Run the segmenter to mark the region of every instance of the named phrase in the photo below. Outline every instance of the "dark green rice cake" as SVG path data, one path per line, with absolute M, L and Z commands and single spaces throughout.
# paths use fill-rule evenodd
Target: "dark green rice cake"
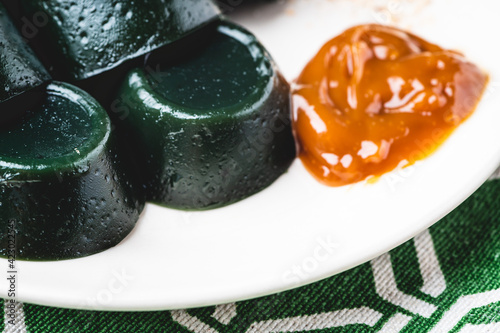
M 25 44 L 22 37 L 14 26 L 3 5 L 0 2 L 0 127 L 14 118 L 22 116 L 23 111 L 39 102 L 41 100 L 45 86 L 51 78 L 43 66 L 36 57 L 27 44 Z
M 40 28 L 45 40 L 51 47 L 50 57 L 57 72 L 61 78 L 73 81 L 86 79 L 116 67 L 124 62 L 144 55 L 180 39 L 218 17 L 218 8 L 209 0 L 45 0 L 23 0 L 24 11 L 28 17 L 38 12 L 46 13 L 49 18 L 47 25 Z M 41 52 L 48 52 L 48 48 L 44 48 Z
M 9 235 L 11 225 L 15 231 L 15 250 L 18 259 L 42 260 L 63 259 L 81 257 L 99 252 L 118 244 L 133 228 L 145 203 L 136 194 L 129 164 L 121 158 L 110 130 L 110 121 L 104 109 L 91 97 L 79 89 L 63 83 L 54 83 L 47 86 L 46 95 L 40 107 L 27 113 L 24 120 L 0 131 L 0 227 L 4 230 L 0 234 L 0 255 L 5 257 L 13 245 Z
M 286 171 L 295 156 L 295 147 L 289 121 L 289 86 L 263 47 L 251 33 L 231 23 L 221 23 L 216 29 L 207 47 L 191 57 L 175 65 L 161 64 L 147 64 L 156 71 L 137 69 L 132 71 L 123 83 L 115 110 L 123 115 L 118 123 L 121 133 L 130 140 L 130 146 L 134 149 L 144 180 L 147 199 L 171 207 L 183 209 L 202 209 L 218 207 L 243 199 L 265 188 Z

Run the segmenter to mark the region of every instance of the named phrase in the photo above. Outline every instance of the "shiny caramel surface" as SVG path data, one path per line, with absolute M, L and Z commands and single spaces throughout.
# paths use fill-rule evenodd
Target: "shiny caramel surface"
M 292 92 L 294 129 L 300 148 L 299 156 L 306 167 L 320 182 L 332 186 L 339 186 L 360 181 L 372 176 L 378 176 L 399 166 L 409 165 L 431 154 L 474 110 L 488 81 L 488 75 L 457 52 L 445 50 L 411 34 L 391 27 L 376 25 L 362 25 L 350 29 L 325 44 L 318 53 L 307 65 L 296 81 Z

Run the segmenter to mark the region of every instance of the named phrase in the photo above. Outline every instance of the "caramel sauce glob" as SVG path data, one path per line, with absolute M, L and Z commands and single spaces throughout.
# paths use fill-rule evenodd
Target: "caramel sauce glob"
M 378 176 L 399 166 L 413 163 L 431 154 L 475 109 L 488 81 L 488 75 L 464 58 L 460 53 L 443 49 L 409 33 L 394 28 L 377 25 L 362 25 L 350 29 L 325 44 L 318 53 L 307 65 L 296 81 L 292 93 L 294 130 L 300 146 L 300 158 L 308 170 L 322 183 L 332 186 L 339 186 L 360 181 L 372 176 Z

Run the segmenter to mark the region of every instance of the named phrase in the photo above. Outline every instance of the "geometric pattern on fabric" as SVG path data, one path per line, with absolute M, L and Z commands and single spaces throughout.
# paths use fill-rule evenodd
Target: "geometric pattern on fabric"
M 339 333 L 364 332 L 371 333 L 402 332 L 443 333 L 500 332 L 500 180 L 490 180 L 460 206 L 428 230 L 397 248 L 369 262 L 327 279 L 293 290 L 248 301 L 196 309 L 149 312 L 109 312 L 72 310 L 16 303 L 16 324 L 9 324 L 9 302 L 3 302 L 4 319 L 2 326 L 4 332 L 104 333 L 151 332 L 202 333 L 257 332 L 290 332 Z

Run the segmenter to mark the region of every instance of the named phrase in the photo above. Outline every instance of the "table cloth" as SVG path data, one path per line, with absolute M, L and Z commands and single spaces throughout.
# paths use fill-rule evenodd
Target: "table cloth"
M 3 300 L 2 305 L 4 321 L 0 325 L 0 330 L 7 333 L 20 332 L 82 333 L 175 332 L 216 333 L 243 332 L 301 332 L 330 333 L 371 332 L 479 333 L 500 332 L 500 181 L 492 177 L 461 205 L 429 229 L 393 250 L 353 269 L 310 285 L 266 297 L 234 303 L 196 309 L 150 312 L 115 312 L 74 310 L 19 303 Z

